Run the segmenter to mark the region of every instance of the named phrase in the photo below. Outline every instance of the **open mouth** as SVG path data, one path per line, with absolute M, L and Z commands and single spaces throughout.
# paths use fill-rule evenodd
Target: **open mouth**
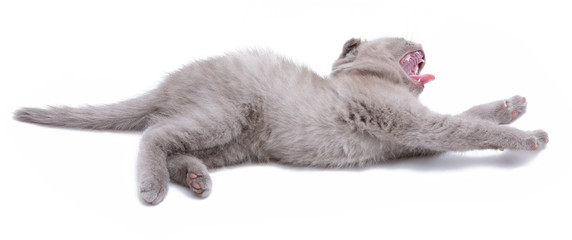
M 418 84 L 422 86 L 427 83 L 435 79 L 435 76 L 430 74 L 419 75 L 420 70 L 424 67 L 425 59 L 424 52 L 420 50 L 417 51 L 409 52 L 402 57 L 399 62 L 402 68 L 406 74 L 410 76 L 411 80 Z

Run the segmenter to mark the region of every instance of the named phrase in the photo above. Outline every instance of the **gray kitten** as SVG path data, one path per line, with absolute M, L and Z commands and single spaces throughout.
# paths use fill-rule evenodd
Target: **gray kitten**
M 425 55 L 420 45 L 400 38 L 385 38 L 372 41 L 353 39 L 346 42 L 340 56 L 335 62 L 330 77 L 322 77 L 305 67 L 266 51 L 244 51 L 195 62 L 169 75 L 159 87 L 138 98 L 110 105 L 84 108 L 52 107 L 48 109 L 24 108 L 15 113 L 15 118 L 21 121 L 63 127 L 107 130 L 144 131 L 141 141 L 138 164 L 138 180 L 141 199 L 150 204 L 159 204 L 165 197 L 169 180 L 188 187 L 197 195 L 207 197 L 213 186 L 207 169 L 252 162 L 277 162 L 294 166 L 335 167 L 363 166 L 397 158 L 432 155 L 446 151 L 464 151 L 478 149 L 497 149 L 534 150 L 548 143 L 548 134 L 542 130 L 524 131 L 501 125 L 510 123 L 526 110 L 526 99 L 520 96 L 476 106 L 459 115 L 443 115 L 432 112 L 420 103 L 417 98 L 426 83 L 434 79 L 431 74 L 418 75 L 425 63 Z

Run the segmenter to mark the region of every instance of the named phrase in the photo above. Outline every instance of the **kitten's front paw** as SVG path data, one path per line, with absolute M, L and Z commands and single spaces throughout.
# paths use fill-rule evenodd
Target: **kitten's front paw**
M 526 141 L 527 150 L 536 150 L 541 147 L 542 147 L 547 144 L 549 140 L 548 135 L 545 131 L 541 130 L 535 130 L 528 133 L 531 135 Z
M 140 196 L 143 201 L 148 204 L 156 205 L 163 201 L 167 193 L 167 183 L 161 183 L 158 181 L 154 179 L 148 179 L 146 180 L 142 180 L 140 183 Z
M 523 114 L 526 110 L 527 105 L 526 98 L 518 95 L 516 95 L 504 101 L 501 109 L 497 113 L 497 117 L 500 124 L 506 124 L 510 123 Z

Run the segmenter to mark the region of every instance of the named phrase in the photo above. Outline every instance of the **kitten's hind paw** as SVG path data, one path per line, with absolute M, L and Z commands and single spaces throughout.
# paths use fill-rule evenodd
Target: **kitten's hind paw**
M 212 186 L 212 182 L 210 177 L 207 172 L 202 172 L 196 173 L 191 171 L 187 173 L 186 178 L 186 182 L 189 187 L 193 192 L 199 196 L 204 197 L 208 197 L 210 194 Z
M 171 157 L 168 161 L 168 168 L 170 176 L 171 181 L 183 185 L 187 187 L 196 195 L 203 198 L 208 197 L 210 193 L 212 188 L 212 182 L 208 172 L 208 170 L 204 163 L 199 159 L 189 155 L 176 155 Z
M 156 205 L 163 201 L 167 193 L 167 184 L 162 184 L 156 181 L 142 181 L 140 184 L 140 196 L 143 201 L 148 204 L 155 205 Z

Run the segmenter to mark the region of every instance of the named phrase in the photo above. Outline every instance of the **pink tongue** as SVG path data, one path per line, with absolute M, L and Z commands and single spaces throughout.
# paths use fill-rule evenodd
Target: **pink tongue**
M 433 80 L 435 80 L 435 76 L 431 74 L 417 75 L 412 75 L 414 74 L 408 76 L 415 79 L 419 81 L 420 83 L 424 84 Z

